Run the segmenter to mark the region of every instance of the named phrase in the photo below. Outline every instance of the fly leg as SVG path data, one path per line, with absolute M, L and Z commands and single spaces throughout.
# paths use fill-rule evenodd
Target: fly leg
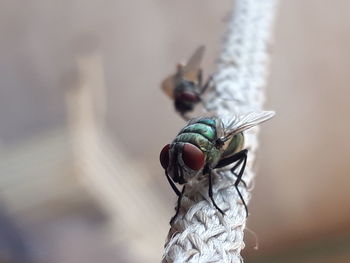
M 207 105 L 205 100 L 202 99 L 202 96 L 210 85 L 211 82 L 213 78 L 213 76 L 210 76 L 206 83 L 205 83 L 203 87 L 201 85 L 200 88 L 201 88 L 199 96 L 203 107 L 206 111 L 210 112 L 210 110 Z
M 182 195 L 181 194 L 181 193 L 176 186 L 169 176 L 167 172 L 168 171 L 165 171 L 166 175 L 166 177 L 169 183 L 176 194 L 178 196 Z
M 203 89 L 201 89 L 200 94 L 201 95 L 205 92 L 210 85 L 211 82 L 213 78 L 213 76 L 210 76 L 206 82 L 203 87 L 201 85 L 199 86 Z
M 198 84 L 200 88 L 202 88 L 203 78 L 203 73 L 202 69 L 199 69 L 197 74 Z
M 221 168 L 231 164 L 235 162 L 238 162 L 230 169 L 236 178 L 238 177 L 237 173 L 235 172 L 237 168 L 241 165 L 244 159 L 244 155 L 247 155 L 247 151 L 246 149 L 239 152 L 237 153 L 232 156 L 229 157 L 221 160 L 219 162 L 214 169 Z M 241 181 L 246 188 L 247 186 L 244 180 L 242 178 L 239 181 L 240 183 Z
M 246 149 L 237 153 L 230 157 L 224 159 L 219 162 L 215 168 L 221 168 L 228 165 L 234 163 L 232 162 L 237 162 L 231 170 L 231 171 L 237 178 L 234 184 L 234 186 L 245 208 L 246 212 L 246 216 L 248 216 L 248 209 L 243 197 L 238 187 L 239 183 L 243 182 L 242 178 L 245 168 L 247 160 L 247 154 L 248 150 Z M 240 166 L 242 167 L 240 169 L 237 175 L 235 172 L 235 170 Z M 245 181 L 244 184 L 246 186 Z
M 234 185 L 241 200 L 245 208 L 246 213 L 246 217 L 248 217 L 248 209 L 245 201 L 238 187 L 239 183 L 242 181 L 242 177 L 244 172 L 247 160 L 247 150 L 244 150 L 238 153 L 242 153 L 243 156 L 242 157 L 238 163 L 242 163 L 241 169 L 240 170 L 237 176 L 237 177 L 236 181 Z M 235 168 L 234 166 L 233 168 Z
M 182 197 L 185 190 L 185 186 L 184 186 L 179 196 L 178 197 L 176 211 L 175 215 L 172 217 L 169 223 L 171 225 L 172 225 L 177 216 L 178 216 L 181 204 Z
M 244 160 L 244 158 L 241 158 L 230 170 L 237 179 L 236 179 L 238 182 L 238 177 L 239 175 L 235 172 L 237 168 L 241 165 Z M 247 185 L 245 181 L 241 178 L 240 178 L 239 182 L 242 182 L 245 188 L 247 188 Z
M 225 215 L 225 213 L 219 208 L 215 202 L 213 197 L 212 184 L 212 169 L 209 169 L 209 191 L 208 193 L 211 200 L 216 209 L 223 215 Z

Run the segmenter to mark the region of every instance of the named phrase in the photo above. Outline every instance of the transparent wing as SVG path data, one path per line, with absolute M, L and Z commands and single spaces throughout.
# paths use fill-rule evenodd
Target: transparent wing
M 198 47 L 187 62 L 185 66 L 184 67 L 184 71 L 187 72 L 195 70 L 198 70 L 202 61 L 204 55 L 205 49 L 205 48 L 203 45 Z
M 205 47 L 203 46 L 199 46 L 195 51 L 182 69 L 183 70 L 182 73 L 184 78 L 191 81 L 196 82 L 198 82 L 198 74 L 201 69 L 200 67 L 204 54 L 205 51 Z
M 240 114 L 233 117 L 222 120 L 223 132 L 223 140 L 227 139 L 243 131 L 253 127 L 268 120 L 274 116 L 276 112 L 272 111 L 261 111 L 259 112 L 251 112 L 244 114 Z
M 162 89 L 164 92 L 166 94 L 171 98 L 173 99 L 174 97 L 174 91 L 175 79 L 174 81 L 175 75 L 171 75 L 163 81 L 161 85 Z
M 203 46 L 199 46 L 195 51 L 190 58 L 186 64 L 187 65 L 178 64 L 177 69 L 177 74 L 172 75 L 168 77 L 162 82 L 161 87 L 164 92 L 171 98 L 173 99 L 174 97 L 175 82 L 176 80 L 179 76 L 187 80 L 197 83 L 198 81 L 199 72 L 201 71 L 200 65 L 205 51 L 205 47 Z

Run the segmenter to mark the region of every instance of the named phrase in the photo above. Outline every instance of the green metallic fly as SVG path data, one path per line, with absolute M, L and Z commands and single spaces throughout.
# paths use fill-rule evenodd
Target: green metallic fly
M 272 111 L 262 111 L 260 112 L 252 112 L 235 116 L 226 120 L 216 117 L 203 117 L 191 120 L 178 134 L 171 144 L 165 145 L 160 154 L 160 162 L 165 171 L 166 176 L 172 188 L 178 197 L 177 211 L 171 222 L 175 219 L 178 214 L 181 203 L 181 199 L 185 189 L 185 184 L 200 176 L 208 176 L 209 182 L 208 194 L 214 206 L 221 214 L 225 213 L 218 207 L 213 198 L 212 181 L 212 170 L 222 168 L 234 163 L 234 165 L 230 170 L 237 178 L 234 185 L 240 198 L 245 206 L 246 214 L 248 217 L 248 210 L 245 202 L 239 190 L 238 186 L 242 179 L 247 160 L 247 156 L 248 150 L 244 148 L 244 131 L 263 122 L 265 122 L 276 114 Z M 184 186 L 181 192 L 174 183 L 177 183 Z

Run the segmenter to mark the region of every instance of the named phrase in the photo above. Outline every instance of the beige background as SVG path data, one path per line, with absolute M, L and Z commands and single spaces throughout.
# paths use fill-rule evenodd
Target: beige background
M 55 153 L 50 147 L 45 153 L 38 149 L 20 160 L 15 158 L 29 147 L 38 147 L 55 134 L 67 129 L 69 116 L 65 100 L 71 81 L 77 75 L 76 58 L 95 50 L 102 56 L 105 88 L 98 91 L 106 94 L 106 126 L 114 144 L 130 165 L 142 165 L 143 170 L 139 171 L 139 182 L 150 186 L 163 204 L 161 218 L 171 218 L 175 198 L 165 179 L 158 161 L 158 154 L 163 145 L 169 142 L 184 123 L 173 111 L 171 103 L 159 90 L 160 81 L 174 70 L 175 63 L 187 57 L 199 43 L 208 46 L 203 68 L 207 74 L 215 69 L 214 63 L 225 27 L 224 21 L 232 1 L 211 1 L 207 0 L 173 1 L 156 0 L 138 1 L 35 0 L 25 1 L 1 0 L 0 31 L 1 37 L 0 62 L 0 147 L 2 156 L 14 156 L 12 164 L 2 157 L 2 179 L 0 197 L 12 184 L 7 182 L 16 176 L 9 173 L 13 167 L 36 167 L 34 171 L 23 168 L 19 182 L 25 185 L 30 184 L 32 174 L 44 173 L 41 162 L 35 163 L 31 158 L 44 161 Z M 258 174 L 250 208 L 249 227 L 259 236 L 260 250 L 254 252 L 251 248 L 254 244 L 252 236 L 247 234 L 247 253 L 254 262 L 320 262 L 348 262 L 350 258 L 349 160 L 350 152 L 350 124 L 348 120 L 349 104 L 350 31 L 349 2 L 344 0 L 328 1 L 282 1 L 276 22 L 270 77 L 267 87 L 267 108 L 277 111 L 277 116 L 262 128 L 260 149 L 257 168 Z M 79 262 L 91 245 L 97 251 L 108 250 L 110 237 L 102 236 L 106 246 L 96 247 L 95 243 L 83 245 L 76 257 L 61 259 L 63 254 L 74 254 L 77 250 L 58 250 L 59 235 L 52 231 L 53 219 L 72 212 L 51 215 L 52 211 L 38 208 L 45 216 L 21 223 L 26 232 L 33 233 L 39 223 L 45 224 L 49 231 L 32 239 L 30 233 L 27 242 L 40 248 L 46 240 L 52 240 L 51 251 L 44 259 L 53 262 Z M 2 201 L 15 221 L 22 221 L 18 214 L 31 217 L 30 209 L 21 210 L 30 199 L 24 197 L 27 189 L 14 196 L 3 195 Z M 71 156 L 62 150 L 63 161 L 46 177 L 65 174 L 71 186 L 74 175 L 65 164 L 70 163 Z M 125 261 L 104 252 L 105 262 L 136 262 L 131 253 L 121 249 L 117 255 L 125 254 Z M 69 220 L 59 226 L 67 230 L 80 220 Z M 89 211 L 97 205 L 90 201 L 80 211 Z M 161 236 L 166 236 L 166 219 L 161 219 L 158 224 L 163 225 Z M 56 147 L 70 147 L 68 142 L 65 146 L 58 140 Z M 82 233 L 90 233 L 92 227 L 83 228 Z M 156 243 L 157 249 L 161 257 L 161 243 Z M 126 193 L 121 193 L 120 198 L 128 198 Z M 81 236 L 80 232 L 71 235 Z

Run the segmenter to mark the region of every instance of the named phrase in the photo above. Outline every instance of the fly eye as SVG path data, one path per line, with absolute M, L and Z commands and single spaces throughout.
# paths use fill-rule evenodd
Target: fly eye
M 166 169 L 167 169 L 167 168 L 169 164 L 169 154 L 170 144 L 168 144 L 164 146 L 160 154 L 160 162 L 163 168 Z
M 182 154 L 182 158 L 185 164 L 191 169 L 197 171 L 201 169 L 204 165 L 204 161 L 205 157 L 203 152 L 197 147 L 192 144 L 186 143 L 183 148 Z
M 188 92 L 184 92 L 182 93 L 181 93 L 179 97 L 180 97 L 181 100 L 191 102 L 197 102 L 199 101 L 199 97 L 196 94 Z

